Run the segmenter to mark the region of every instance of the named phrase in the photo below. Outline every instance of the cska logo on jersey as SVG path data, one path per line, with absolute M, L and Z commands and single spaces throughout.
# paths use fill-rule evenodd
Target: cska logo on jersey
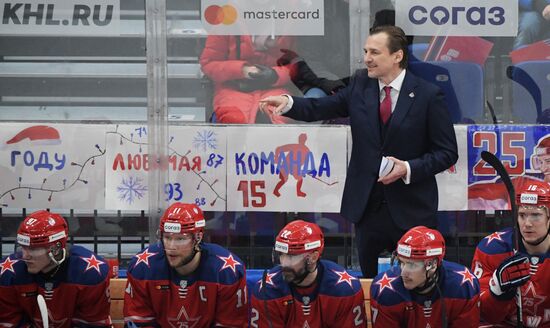
M 94 254 L 92 254 L 89 258 L 83 257 L 80 258 L 85 261 L 87 264 L 87 266 L 84 271 L 86 272 L 91 269 L 95 269 L 99 274 L 101 274 L 100 267 L 98 267 L 102 264 L 105 264 L 105 262 L 101 261 L 96 258 Z
M 351 288 L 352 286 L 352 280 L 356 280 L 358 279 L 352 276 L 345 270 L 341 272 L 333 270 L 332 271 L 339 276 L 339 278 L 335 285 L 337 285 L 343 282 L 347 283 Z
M 14 271 L 13 265 L 19 261 L 20 260 L 12 260 L 8 257 L 7 257 L 4 262 L 0 263 L 0 276 L 4 274 L 4 272 L 9 271 L 11 271 L 14 275 L 15 273 L 15 269 Z
M 454 272 L 458 274 L 463 277 L 462 278 L 461 285 L 462 285 L 466 282 L 467 282 L 472 286 L 470 287 L 474 288 L 474 282 L 475 276 L 467 269 L 469 268 L 464 268 L 464 271 L 456 271 Z
M 143 252 L 136 255 L 137 260 L 134 266 L 135 267 L 136 267 L 141 263 L 143 263 L 147 265 L 147 267 L 150 267 L 149 260 L 149 258 L 157 254 L 158 253 L 149 253 L 147 248 Z
M 389 277 L 388 278 L 387 273 L 384 273 L 383 277 L 378 281 L 375 283 L 380 286 L 379 293 L 380 295 L 383 291 L 386 288 L 392 291 L 395 291 L 392 285 L 392 282 L 397 278 L 395 277 Z
M 199 322 L 201 318 L 201 316 L 194 318 L 189 318 L 189 316 L 186 311 L 185 306 L 182 306 L 177 317 L 178 318 L 168 318 L 169 323 L 171 327 L 176 328 L 194 328 Z
M 236 275 L 236 267 L 237 265 L 241 265 L 241 263 L 234 259 L 232 254 L 228 254 L 230 255 L 227 257 L 218 256 L 218 258 L 224 262 L 224 263 L 221 269 L 219 270 L 221 271 L 227 268 L 230 268 Z
M 524 313 L 528 314 L 532 316 L 537 316 L 538 312 L 538 307 L 545 302 L 547 296 L 537 295 L 535 287 L 532 281 L 528 281 L 525 288 L 523 287 L 522 299 L 523 309 Z

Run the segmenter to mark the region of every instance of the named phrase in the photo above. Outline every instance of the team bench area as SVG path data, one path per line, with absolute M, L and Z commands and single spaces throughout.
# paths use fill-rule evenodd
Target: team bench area
M 111 279 L 110 285 L 111 295 L 111 315 L 113 322 L 115 328 L 122 328 L 124 325 L 123 307 L 125 286 L 126 286 L 126 279 L 122 278 L 116 279 Z M 364 292 L 365 298 L 365 307 L 367 315 L 368 327 L 371 327 L 370 306 L 370 286 L 373 279 L 361 279 L 361 284 Z

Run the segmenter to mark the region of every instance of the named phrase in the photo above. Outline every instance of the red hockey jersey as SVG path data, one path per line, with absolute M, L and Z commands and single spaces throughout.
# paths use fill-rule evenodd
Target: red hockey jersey
M 193 273 L 187 276 L 182 276 L 169 266 L 162 246 L 158 243 L 147 248 L 132 259 L 128 271 L 128 280 L 124 304 L 125 323 L 130 326 L 145 327 L 193 327 L 197 328 L 218 326 L 227 327 L 247 327 L 248 308 L 245 269 L 241 260 L 224 248 L 215 244 L 201 243 L 202 250 L 199 266 Z
M 481 318 L 490 323 L 500 323 L 499 327 L 515 327 L 516 317 L 516 311 L 515 298 L 509 301 L 496 299 L 490 291 L 489 282 L 494 272 L 503 260 L 513 255 L 513 229 L 509 228 L 492 234 L 481 240 L 476 249 L 472 265 L 474 272 L 479 279 L 481 290 Z M 530 257 L 530 280 L 521 287 L 524 327 L 550 327 L 550 251 L 548 253 Z M 522 243 L 519 252 L 526 253 Z
M 42 274 L 28 274 L 26 264 L 14 253 L 0 262 L 0 327 L 28 327 L 33 326 L 42 327 L 42 321 L 37 302 L 37 294 L 44 295 L 48 309 L 49 327 L 111 327 L 110 310 L 108 267 L 103 258 L 80 246 L 72 246 L 69 250 L 67 257 L 53 277 L 47 277 Z
M 392 328 L 397 327 L 420 328 L 430 328 L 443 327 L 443 315 L 445 315 L 449 328 L 477 328 L 480 320 L 479 299 L 479 283 L 475 276 L 464 266 L 451 262 L 444 261 L 440 269 L 438 284 L 443 296 L 442 298 L 436 288 L 429 294 L 423 295 L 412 292 L 406 289 L 400 276 L 400 268 L 396 266 L 385 272 L 377 275 L 371 285 L 371 306 L 373 328 Z
M 266 276 L 255 284 L 252 293 L 250 327 L 270 327 L 270 321 L 273 328 L 312 327 L 340 327 L 344 328 L 353 327 L 365 327 L 366 323 L 365 319 L 364 296 L 359 280 L 351 275 L 342 267 L 330 261 L 321 260 L 318 267 L 317 283 L 310 293 L 301 294 L 299 290 L 284 281 L 282 275 L 280 266 L 271 269 Z

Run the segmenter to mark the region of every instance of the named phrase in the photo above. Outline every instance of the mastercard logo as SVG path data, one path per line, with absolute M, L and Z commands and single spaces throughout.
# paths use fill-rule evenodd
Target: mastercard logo
M 212 5 L 207 7 L 204 14 L 206 20 L 209 24 L 214 25 L 224 24 L 225 25 L 231 25 L 236 21 L 237 17 L 237 11 L 234 6 L 228 5 L 220 6 L 216 5 Z

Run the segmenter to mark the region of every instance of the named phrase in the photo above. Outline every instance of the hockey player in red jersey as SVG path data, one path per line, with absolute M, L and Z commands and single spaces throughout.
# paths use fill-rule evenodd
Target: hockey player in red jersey
M 297 220 L 286 225 L 277 236 L 273 253 L 275 261 L 280 264 L 270 270 L 265 272 L 263 278 L 254 285 L 251 300 L 251 314 L 250 327 L 297 328 L 310 327 L 366 327 L 363 292 L 359 280 L 348 273 L 344 268 L 333 262 L 320 259 L 324 246 L 324 238 L 321 229 L 315 224 Z
M 248 311 L 246 281 L 244 265 L 240 259 L 221 246 L 203 242 L 205 220 L 201 209 L 193 204 L 177 203 L 170 205 L 161 218 L 159 232 L 161 242 L 151 245 L 133 258 L 128 269 L 128 279 L 124 303 L 125 325 L 133 327 L 247 327 Z
M 43 327 L 43 321 L 36 297 L 41 294 L 46 302 L 49 327 L 111 327 L 110 310 L 108 267 L 103 258 L 80 246 L 67 246 L 68 225 L 62 216 L 45 211 L 37 211 L 26 217 L 20 225 L 17 234 L 18 250 L 0 262 L 0 327 Z
M 550 223 L 549 213 L 550 201 L 550 184 L 542 181 L 533 181 L 517 190 L 516 202 L 518 207 L 517 227 L 520 235 L 514 236 L 514 229 L 510 228 L 495 232 L 481 240 L 476 249 L 472 265 L 474 272 L 479 279 L 482 292 L 481 297 L 481 318 L 488 323 L 497 324 L 493 327 L 516 327 L 517 319 L 516 293 L 519 286 L 521 291 L 523 327 L 550 327 L 550 239 L 549 235 Z M 519 238 L 518 242 L 519 248 L 516 253 L 515 238 Z
M 371 285 L 371 305 L 373 328 L 403 327 L 414 328 L 440 327 L 471 328 L 478 327 L 480 315 L 479 304 L 479 283 L 473 274 L 464 266 L 443 260 L 445 253 L 445 241 L 439 231 L 420 226 L 411 229 L 402 236 L 398 243 L 396 253 L 399 265 L 393 267 L 389 270 L 376 276 Z

